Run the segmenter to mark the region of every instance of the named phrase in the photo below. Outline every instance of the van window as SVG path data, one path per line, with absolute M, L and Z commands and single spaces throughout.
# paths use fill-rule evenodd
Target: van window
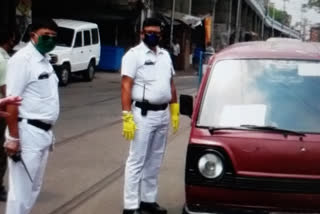
M 74 47 L 81 47 L 82 45 L 82 32 L 77 32 L 75 42 Z
M 98 29 L 92 29 L 91 34 L 92 32 L 92 44 L 98 44 L 99 40 L 98 35 Z
M 90 33 L 90 32 L 91 31 L 88 30 L 84 31 L 84 45 L 86 46 L 91 44 Z

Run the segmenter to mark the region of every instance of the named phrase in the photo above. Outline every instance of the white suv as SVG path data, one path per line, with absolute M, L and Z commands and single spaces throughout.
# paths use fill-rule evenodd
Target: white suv
M 96 67 L 99 63 L 100 59 L 100 48 L 101 50 L 99 32 L 97 24 L 88 22 L 63 19 L 54 19 L 58 26 L 58 34 L 56 48 L 49 53 L 51 57 L 51 62 L 59 78 L 59 84 L 62 86 L 66 86 L 69 82 L 71 73 L 80 71 L 86 81 L 92 81 L 94 77 Z M 29 32 L 28 28 L 19 45 L 15 49 L 19 49 L 24 46 L 27 41 L 29 41 Z

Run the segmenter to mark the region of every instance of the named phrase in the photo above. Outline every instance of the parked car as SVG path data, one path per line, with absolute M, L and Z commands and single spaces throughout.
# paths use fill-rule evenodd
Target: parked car
M 58 26 L 58 31 L 57 44 L 54 50 L 49 53 L 51 57 L 51 62 L 59 78 L 60 85 L 65 86 L 69 83 L 71 73 L 78 72 L 80 71 L 86 81 L 92 81 L 94 77 L 96 67 L 99 63 L 100 57 L 100 49 L 101 49 L 99 32 L 98 25 L 94 23 L 74 20 L 60 19 L 54 19 Z M 29 37 L 30 27 L 28 27 L 19 44 L 14 49 L 18 50 L 25 46 L 30 39 Z
M 243 209 L 266 212 L 275 211 L 313 212 L 320 213 L 320 56 L 320 44 L 292 41 L 271 40 L 264 42 L 250 42 L 235 44 L 214 55 L 199 88 L 195 101 L 191 95 L 180 95 L 180 113 L 191 117 L 192 124 L 186 157 L 185 176 L 185 201 L 184 213 L 209 213 L 231 211 L 238 213 Z

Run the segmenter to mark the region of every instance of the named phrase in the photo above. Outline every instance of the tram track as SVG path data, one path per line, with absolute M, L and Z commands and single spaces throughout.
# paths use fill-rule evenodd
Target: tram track
M 115 169 L 110 173 L 85 190 L 71 198 L 71 199 L 65 202 L 61 205 L 53 210 L 48 214 L 68 214 L 82 206 L 91 199 L 93 198 L 99 193 L 110 186 L 124 175 L 124 171 L 125 165 L 120 165 L 119 167 Z M 176 138 L 185 133 L 189 124 L 185 124 L 184 126 L 180 127 L 182 131 L 175 134 L 174 135 L 170 133 L 168 139 L 168 144 Z
M 71 199 L 64 202 L 56 208 L 48 213 L 50 214 L 66 214 L 71 212 L 77 209 L 94 197 L 99 193 L 110 186 L 120 178 L 124 175 L 124 164 L 117 167 L 110 173 L 106 175 L 101 179 L 78 194 L 72 197 Z M 84 131 L 75 135 L 66 138 L 61 140 L 56 143 L 56 147 L 59 148 L 64 145 L 77 142 L 81 139 L 85 137 L 93 134 L 107 128 L 117 125 L 122 122 L 121 118 L 116 120 L 112 121 L 102 124 L 98 125 L 99 126 Z M 85 107 L 96 104 L 107 102 L 111 102 L 117 99 L 120 99 L 119 96 L 114 96 L 109 98 L 101 100 L 88 103 L 79 107 L 75 107 L 71 109 L 68 109 L 68 112 L 78 108 Z M 179 88 L 180 92 L 191 90 L 193 95 L 197 90 L 193 87 L 183 87 Z M 170 133 L 168 143 L 173 140 L 178 136 L 184 133 L 186 131 L 182 131 L 174 136 Z M 184 127 L 179 127 L 183 130 L 187 130 L 186 129 L 189 124 L 185 124 Z

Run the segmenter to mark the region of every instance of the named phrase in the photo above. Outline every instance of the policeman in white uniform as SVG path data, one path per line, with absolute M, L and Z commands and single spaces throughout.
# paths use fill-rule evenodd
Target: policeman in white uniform
M 176 90 L 173 81 L 174 70 L 170 56 L 166 50 L 159 48 L 158 43 L 161 37 L 161 22 L 153 18 L 144 20 L 142 36 L 143 42 L 128 51 L 122 59 L 122 99 L 123 121 L 123 134 L 126 139 L 131 141 L 129 155 L 126 163 L 125 174 L 124 197 L 124 207 L 123 214 L 133 214 L 142 213 L 163 214 L 168 212 L 163 208 L 156 204 L 158 176 L 159 171 L 166 147 L 170 118 L 175 132 L 178 128 L 179 118 L 179 108 L 177 101 Z
M 49 148 L 53 145 L 53 137 L 52 128 L 58 118 L 59 112 L 58 79 L 49 61 L 49 57 L 47 53 L 52 50 L 55 46 L 57 26 L 53 20 L 48 20 L 33 20 L 31 32 L 31 41 L 22 49 L 15 54 L 8 62 L 7 81 L 7 95 L 21 96 L 23 99 L 20 107 L 8 105 L 7 110 L 10 114 L 7 120 L 8 126 L 5 146 L 9 159 L 9 190 L 6 210 L 6 214 L 29 214 L 39 194 L 48 157 Z M 22 161 L 18 161 L 14 159 L 20 155 Z

